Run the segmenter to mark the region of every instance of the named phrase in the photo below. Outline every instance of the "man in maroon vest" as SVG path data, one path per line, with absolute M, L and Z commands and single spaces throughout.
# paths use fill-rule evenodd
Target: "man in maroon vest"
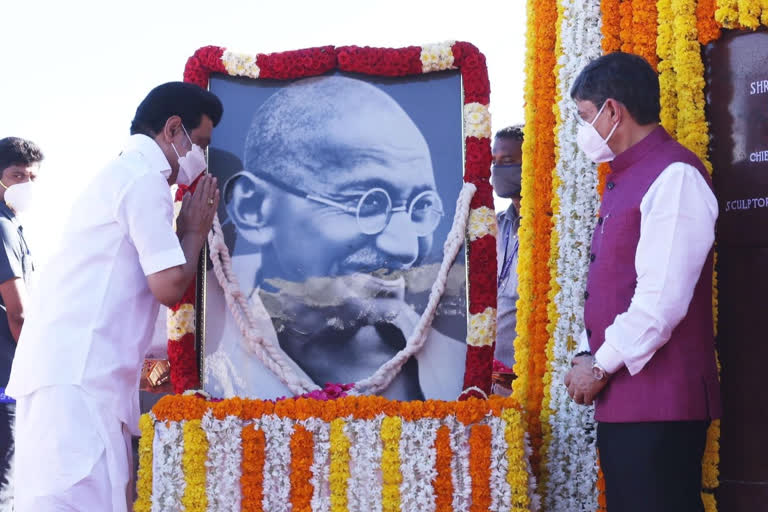
M 714 228 L 718 210 L 708 173 L 698 158 L 670 137 L 660 125 L 659 79 L 648 63 L 638 56 L 615 52 L 595 60 L 583 69 L 570 90 L 583 123 L 576 138 L 581 149 L 595 162 L 612 162 L 592 241 L 581 347 L 565 380 L 570 397 L 579 404 L 595 404 L 598 449 L 605 478 L 608 511 L 703 512 L 701 496 L 701 465 L 708 424 L 721 414 L 720 395 L 714 349 L 712 290 Z

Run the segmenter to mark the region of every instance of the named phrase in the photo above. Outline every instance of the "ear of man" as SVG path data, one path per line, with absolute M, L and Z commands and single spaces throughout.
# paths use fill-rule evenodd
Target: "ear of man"
M 251 244 L 262 246 L 267 244 L 273 240 L 275 229 L 274 225 L 271 221 L 275 208 L 275 201 L 268 184 L 247 171 L 240 171 L 233 176 L 225 183 L 223 190 L 227 213 L 240 235 Z

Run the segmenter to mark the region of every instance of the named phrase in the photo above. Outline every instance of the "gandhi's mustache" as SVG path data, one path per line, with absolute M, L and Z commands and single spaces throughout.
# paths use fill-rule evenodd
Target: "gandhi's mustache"
M 378 251 L 370 247 L 365 247 L 343 259 L 340 263 L 336 265 L 337 275 L 360 272 L 367 273 L 375 273 L 385 275 L 393 271 L 402 270 L 407 270 L 413 266 L 418 256 L 416 256 L 409 262 L 405 262 L 387 259 Z

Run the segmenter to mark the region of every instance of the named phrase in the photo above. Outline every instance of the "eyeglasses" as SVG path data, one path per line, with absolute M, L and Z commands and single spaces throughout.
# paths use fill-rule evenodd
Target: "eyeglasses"
M 391 198 L 387 191 L 378 187 L 372 188 L 362 195 L 355 206 L 346 205 L 322 196 L 306 192 L 295 187 L 278 181 L 265 174 L 259 174 L 260 178 L 294 195 L 328 206 L 334 207 L 356 217 L 359 230 L 365 235 L 375 235 L 381 233 L 390 223 L 393 213 L 406 211 L 418 237 L 422 237 L 432 234 L 439 224 L 444 214 L 442 202 L 436 192 L 431 190 L 423 191 L 413 198 L 408 205 L 393 207 Z

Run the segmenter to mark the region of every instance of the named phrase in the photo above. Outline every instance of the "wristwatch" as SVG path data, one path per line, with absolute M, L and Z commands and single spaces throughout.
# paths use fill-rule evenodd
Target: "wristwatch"
M 593 377 L 597 380 L 602 381 L 606 380 L 609 375 L 609 373 L 598 364 L 596 359 L 594 359 L 592 367 L 592 373 Z

